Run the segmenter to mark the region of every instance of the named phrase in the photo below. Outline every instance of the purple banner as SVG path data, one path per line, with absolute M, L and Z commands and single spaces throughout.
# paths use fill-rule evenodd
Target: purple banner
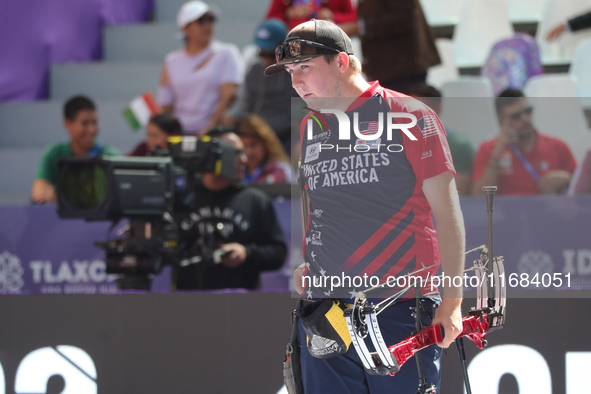
M 104 251 L 94 246 L 96 241 L 105 241 L 110 226 L 110 222 L 87 222 L 76 219 L 63 220 L 58 217 L 54 206 L 5 206 L 0 208 L 0 294 L 96 294 L 117 293 L 115 275 L 106 275 L 105 270 Z M 288 291 L 288 281 L 291 274 L 290 264 L 287 260 L 281 270 L 262 274 L 263 291 Z M 287 243 L 291 238 L 289 201 L 278 201 L 274 204 Z M 152 292 L 170 292 L 170 267 L 165 267 L 162 273 L 155 277 L 152 287 Z M 111 233 L 116 234 L 118 228 L 123 227 L 126 223 L 120 223 Z
M 496 196 L 494 200 L 493 222 L 494 226 L 494 255 L 505 257 L 506 276 L 508 289 L 552 290 L 558 288 L 565 289 L 591 289 L 591 196 L 570 197 L 560 196 L 543 196 L 521 197 Z M 487 243 L 487 217 L 484 197 L 468 197 L 461 200 L 462 209 L 466 225 L 467 243 L 467 250 Z M 473 254 L 466 257 L 467 265 L 479 256 Z
M 118 292 L 113 277 L 105 274 L 104 252 L 92 245 L 107 238 L 108 222 L 85 222 L 81 220 L 60 220 L 53 206 L 0 206 L 0 294 L 68 294 L 72 293 L 93 294 Z M 591 289 L 591 195 L 572 198 L 559 196 L 521 197 L 499 197 L 494 201 L 495 255 L 505 256 L 508 289 Z M 487 243 L 487 218 L 484 198 L 468 197 L 461 200 L 467 234 L 467 248 L 471 249 Z M 289 291 L 290 265 L 288 260 L 281 270 L 263 275 L 263 291 Z M 290 221 L 291 201 L 275 201 L 275 206 L 287 243 L 293 242 Z M 166 270 L 154 279 L 153 292 L 169 292 L 170 270 Z M 467 257 L 467 265 L 478 256 L 476 252 Z M 293 229 L 294 236 L 302 232 L 298 229 Z
M 151 15 L 153 8 L 153 0 L 49 0 L 45 1 L 31 0 L 2 0 L 0 4 L 0 68 L 0 101 L 23 101 L 47 98 L 48 92 L 48 71 L 51 63 L 90 61 L 100 59 L 102 52 L 102 28 L 106 25 L 122 24 L 146 21 Z

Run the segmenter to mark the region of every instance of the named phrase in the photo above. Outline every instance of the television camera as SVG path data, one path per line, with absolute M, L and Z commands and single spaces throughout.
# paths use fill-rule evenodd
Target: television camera
M 112 222 L 107 241 L 94 243 L 106 252 L 106 273 L 119 274 L 117 284 L 120 289 L 150 290 L 153 276 L 161 272 L 164 265 L 214 264 L 219 263 L 224 254 L 218 247 L 227 237 L 227 227 L 230 223 L 218 222 L 196 223 L 194 209 L 200 198 L 196 188 L 199 174 L 212 173 L 228 179 L 237 179 L 237 150 L 231 144 L 216 138 L 187 136 L 169 137 L 167 149 L 157 149 L 151 157 L 119 157 L 75 158 L 63 159 L 58 162 L 58 178 L 56 187 L 59 216 L 63 218 L 80 218 L 90 221 L 106 220 Z M 120 237 L 111 237 L 112 230 L 123 219 L 128 219 L 128 223 Z

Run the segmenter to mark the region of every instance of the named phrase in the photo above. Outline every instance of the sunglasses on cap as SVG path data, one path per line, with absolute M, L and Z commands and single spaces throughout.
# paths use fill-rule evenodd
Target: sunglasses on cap
M 275 57 L 278 62 L 288 58 L 294 58 L 300 56 L 304 47 L 309 46 L 330 50 L 336 53 L 340 53 L 340 51 L 334 48 L 318 43 L 311 41 L 299 39 L 293 39 L 288 41 L 287 41 L 277 47 L 275 51 Z
M 533 111 L 533 107 L 530 106 L 521 111 L 516 112 L 509 115 L 508 115 L 512 120 L 517 121 L 521 119 L 522 115 L 531 115 Z
M 204 15 L 195 21 L 196 23 L 201 25 L 209 22 L 210 23 L 215 23 L 216 21 L 216 17 L 212 15 L 208 14 Z

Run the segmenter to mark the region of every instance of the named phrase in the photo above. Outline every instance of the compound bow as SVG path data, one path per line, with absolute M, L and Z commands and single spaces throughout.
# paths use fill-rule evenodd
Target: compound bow
M 442 326 L 430 326 L 423 329 L 420 325 L 420 307 L 418 301 L 415 311 L 415 316 L 417 323 L 417 332 L 399 343 L 387 347 L 383 337 L 377 319 L 378 314 L 411 288 L 406 288 L 378 304 L 371 304 L 366 297 L 366 293 L 381 286 L 377 286 L 357 293 L 353 306 L 345 310 L 345 317 L 352 342 L 366 370 L 371 374 L 386 375 L 395 375 L 406 362 L 422 349 L 442 341 L 444 334 Z M 474 261 L 473 269 L 478 278 L 477 297 L 477 305 L 462 319 L 463 329 L 456 341 L 462 365 L 467 393 L 471 393 L 465 362 L 462 337 L 467 337 L 481 349 L 487 346 L 487 333 L 503 327 L 505 321 L 506 291 L 504 269 L 504 261 L 502 257 L 494 257 L 492 247 L 492 202 L 496 187 L 483 187 L 487 198 L 488 226 L 488 248 L 484 246 L 476 249 L 480 249 L 480 258 Z M 419 371 L 419 387 L 417 393 L 424 394 L 434 394 L 436 389 L 434 385 L 427 385 L 423 374 L 421 360 L 417 357 L 417 364 Z M 369 335 L 375 349 L 374 353 L 369 351 L 364 339 Z M 406 276 L 410 276 L 430 267 L 424 267 Z

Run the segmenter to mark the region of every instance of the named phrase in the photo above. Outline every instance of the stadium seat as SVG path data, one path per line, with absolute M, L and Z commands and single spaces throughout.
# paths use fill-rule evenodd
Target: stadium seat
M 587 98 L 591 97 L 591 38 L 586 38 L 579 43 L 572 61 L 570 69 L 570 75 L 575 78 L 578 94 L 581 97 Z
M 575 33 L 566 32 L 557 40 L 551 43 L 547 42 L 545 38 L 549 31 L 557 25 L 563 23 L 567 20 L 573 17 L 591 10 L 591 2 L 588 0 L 547 0 L 542 18 L 538 26 L 536 36 L 540 49 L 543 64 L 555 64 L 568 63 L 571 61 L 578 43 L 584 39 L 591 36 L 591 30 L 585 30 Z
M 63 101 L 53 100 L 55 101 L 15 103 L 0 104 L 0 131 L 0 148 L 34 148 L 43 149 L 47 146 L 57 142 L 66 141 L 69 137 L 63 126 Z M 128 124 L 122 114 L 123 109 L 130 103 L 126 100 L 96 100 L 101 128 L 98 140 L 102 143 L 116 148 L 125 154 L 132 150 L 134 146 L 145 138 L 143 131 L 134 132 Z
M 436 42 L 437 49 L 441 58 L 442 64 L 429 68 L 427 75 L 427 83 L 440 89 L 444 83 L 458 78 L 459 74 L 455 62 L 453 50 L 453 46 L 451 40 L 443 38 L 438 38 Z
M 444 83 L 442 87 L 442 93 L 443 97 L 441 119 L 447 129 L 462 133 L 469 137 L 469 138 L 476 148 L 485 140 L 494 136 L 498 131 L 498 122 L 495 114 L 492 87 L 488 79 L 481 77 L 460 77 L 462 78 Z
M 533 116 L 533 123 L 540 132 L 560 138 L 568 144 L 578 161 L 582 158 L 591 143 L 591 133 L 588 129 L 586 121 L 577 93 L 575 80 L 568 73 L 558 75 L 542 75 L 531 78 L 526 85 L 524 92 L 528 98 L 530 103 L 534 109 Z
M 463 4 L 467 0 L 449 0 L 445 1 L 439 0 L 420 0 L 423 11 L 428 22 L 432 26 L 437 26 L 454 25 L 458 23 Z
M 485 61 L 488 54 L 493 45 L 498 41 L 513 36 L 513 28 L 509 20 L 506 7 L 504 0 L 466 0 L 463 6 L 460 20 L 454 31 L 453 39 L 455 59 L 457 67 L 481 67 Z
M 4 168 L 0 173 L 0 204 L 26 204 L 30 202 L 30 196 L 31 188 L 37 169 L 44 148 L 38 147 L 0 147 L 0 168 Z
M 257 27 L 262 20 L 262 16 L 260 16 L 256 19 L 249 19 L 238 16 L 231 17 L 227 16 L 220 19 L 219 23 L 216 24 L 215 39 L 225 42 L 234 44 L 241 48 L 248 44 L 252 43 L 254 39 L 254 34 Z
M 110 26 L 105 27 L 103 31 L 103 60 L 109 62 L 134 61 L 162 62 L 165 55 L 169 52 L 182 47 L 183 43 L 181 39 L 177 36 L 178 30 L 175 23 L 147 23 L 143 24 Z
M 474 76 L 464 76 L 455 80 L 446 82 L 442 87 L 442 92 L 444 97 L 493 97 L 492 87 L 489 80 L 487 78 Z
M 535 76 L 529 79 L 525 86 L 524 91 L 527 97 L 576 97 L 578 96 L 575 78 L 568 74 L 547 74 Z
M 256 26 L 265 16 L 270 3 L 269 1 L 246 0 L 237 1 L 233 0 L 212 0 L 206 2 L 217 8 L 221 14 L 220 17 L 220 22 L 227 18 L 236 19 L 242 18 L 243 20 L 250 21 Z M 179 8 L 188 0 L 155 0 L 154 13 L 154 20 L 157 22 L 176 22 L 176 18 Z M 252 31 L 247 35 L 251 38 Z M 218 27 L 216 34 L 220 32 Z
M 183 43 L 179 36 L 179 32 L 175 23 L 154 23 L 107 27 L 104 31 L 104 40 L 103 45 L 104 61 L 137 61 L 162 62 L 165 55 L 169 52 L 182 47 Z M 256 21 L 233 17 L 227 17 L 220 20 L 215 32 L 214 38 L 221 41 L 234 44 L 241 48 L 252 43 L 257 23 Z
M 50 98 L 56 100 L 64 100 L 76 94 L 84 94 L 96 99 L 117 99 L 130 100 L 147 90 L 156 91 L 160 78 L 162 62 L 155 62 L 151 63 L 143 62 L 124 63 L 120 62 L 99 62 L 95 63 L 65 64 L 55 64 L 50 67 Z
M 12 103 L 4 103 L 0 104 L 0 143 L 0 148 L 17 147 L 36 147 L 43 148 L 48 145 L 55 142 L 67 139 L 67 134 L 63 126 L 63 101 L 38 101 L 36 102 Z
M 520 23 L 535 23 L 540 22 L 547 0 L 511 0 L 507 2 L 507 8 L 510 21 Z

